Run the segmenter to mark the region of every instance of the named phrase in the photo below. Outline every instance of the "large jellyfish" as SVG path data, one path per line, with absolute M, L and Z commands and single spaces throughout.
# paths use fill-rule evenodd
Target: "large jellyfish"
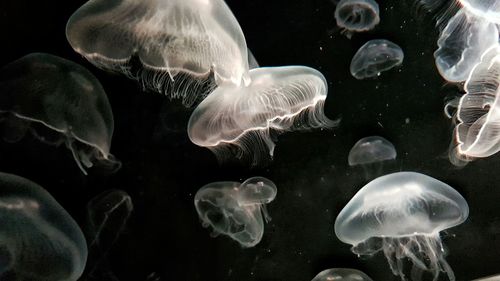
M 77 224 L 72 218 L 47 191 L 38 185 L 26 179 L 10 174 L 0 173 L 0 215 L 2 227 L 0 231 L 0 279 L 4 280 L 38 280 L 67 281 L 78 280 L 84 269 L 87 257 L 87 246 L 84 236 Z
M 355 269 L 345 268 L 333 268 L 331 269 L 323 270 L 311 280 L 313 281 L 374 281 L 364 273 L 360 271 Z
M 379 6 L 377 2 L 373 0 L 342 0 L 336 5 L 335 16 L 337 25 L 342 28 L 348 37 L 352 36 L 352 32 L 361 32 L 371 30 L 380 22 L 379 11 Z
M 212 226 L 213 230 L 212 235 L 214 237 L 220 234 L 226 235 L 240 243 L 244 247 L 252 247 L 259 243 L 262 238 L 264 230 L 264 221 L 270 220 L 265 204 L 269 203 L 276 198 L 277 189 L 273 182 L 263 177 L 252 177 L 242 183 L 236 182 L 216 182 L 205 185 L 196 193 L 194 202 L 196 209 L 204 227 Z M 262 213 L 265 216 L 263 221 Z
M 397 153 L 394 145 L 384 138 L 379 136 L 371 136 L 360 139 L 351 149 L 348 156 L 348 162 L 350 166 L 362 166 L 366 179 L 372 178 L 381 174 L 384 162 L 396 159 Z
M 404 58 L 404 54 L 401 48 L 393 42 L 383 39 L 377 39 L 375 40 L 371 40 L 364 44 L 356 53 L 352 59 L 350 66 L 350 71 L 353 77 L 357 79 L 363 79 L 378 76 L 382 72 L 390 69 L 401 64 Z
M 365 185 L 350 201 L 339 214 L 335 222 L 335 234 L 343 242 L 352 245 L 351 251 L 358 255 L 373 255 L 382 250 L 394 275 L 399 275 L 402 280 L 406 279 L 404 266 L 406 259 L 414 264 L 411 271 L 411 279 L 415 281 L 420 279 L 425 270 L 433 274 L 433 281 L 437 280 L 441 271 L 446 272 L 450 280 L 455 280 L 454 273 L 445 259 L 445 250 L 439 232 L 462 223 L 467 219 L 469 211 L 468 204 L 458 192 L 448 185 L 431 177 L 416 172 L 399 172 L 380 177 Z
M 500 2 L 497 0 L 458 0 L 459 3 L 469 12 L 477 16 L 485 19 L 496 24 L 500 24 Z
M 248 82 L 248 62 L 246 42 L 240 26 L 224 0 L 117 0 L 112 2 L 105 0 L 90 0 L 76 11 L 68 21 L 66 31 L 67 39 L 75 51 L 81 54 L 98 67 L 108 70 L 122 72 L 130 77 L 139 79 L 146 88 L 162 93 L 172 98 L 181 98 L 188 107 L 210 92 L 217 83 L 229 82 L 237 86 Z
M 219 87 L 197 106 L 189 120 L 188 129 L 188 135 L 192 142 L 199 146 L 206 147 L 212 150 L 220 160 L 225 159 L 234 148 L 238 158 L 250 157 L 252 164 L 256 164 L 269 154 L 272 158 L 275 145 L 271 137 L 287 131 L 314 128 L 323 128 L 335 126 L 336 122 L 329 120 L 322 111 L 327 94 L 327 84 L 323 74 L 311 68 L 303 66 L 288 66 L 283 67 L 258 68 L 250 70 L 251 84 L 245 87 L 237 87 L 230 84 L 225 84 Z
M 86 169 L 97 163 L 116 170 L 121 164 L 109 153 L 114 126 L 113 115 L 106 95 L 99 81 L 87 70 L 81 66 L 56 56 L 42 53 L 32 53 L 21 58 L 0 69 L 0 120 L 2 127 L 2 136 L 5 141 L 16 142 L 23 138 L 28 131 L 42 142 L 58 146 L 64 143 L 71 151 L 75 160 L 82 172 L 86 174 Z
M 458 166 L 463 165 L 476 158 L 482 158 L 490 156 L 496 153 L 500 150 L 500 103 L 499 99 L 500 89 L 500 47 L 496 46 L 489 49 L 482 57 L 480 62 L 472 69 L 471 73 L 464 86 L 466 94 L 461 97 L 457 110 L 456 117 L 457 124 L 454 131 L 454 140 L 449 154 L 451 162 Z

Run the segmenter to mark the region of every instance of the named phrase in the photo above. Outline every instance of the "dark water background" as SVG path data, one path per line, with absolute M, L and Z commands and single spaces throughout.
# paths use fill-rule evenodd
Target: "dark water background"
M 325 109 L 329 118 L 343 118 L 340 126 L 334 130 L 284 134 L 278 138 L 274 162 L 267 167 L 250 169 L 237 165 L 219 165 L 209 150 L 192 145 L 185 131 L 190 111 L 158 94 L 143 92 L 138 83 L 97 69 L 72 50 L 64 37 L 67 18 L 86 1 L 57 1 L 1 0 L 0 5 L 0 29 L 2 36 L 0 66 L 32 52 L 47 52 L 76 62 L 86 67 L 99 79 L 107 93 L 114 113 L 115 125 L 112 153 L 124 163 L 122 169 L 112 176 L 90 170 L 90 176 L 83 176 L 67 149 L 50 147 L 29 138 L 18 144 L 0 143 L 0 170 L 26 177 L 44 186 L 81 225 L 85 226 L 85 207 L 88 200 L 105 190 L 115 188 L 127 191 L 132 197 L 135 209 L 127 227 L 109 253 L 109 264 L 103 269 L 113 271 L 118 280 L 255 281 L 308 281 L 325 268 L 352 267 L 364 271 L 376 281 L 399 280 L 391 274 L 383 254 L 369 259 L 359 259 L 333 234 L 333 223 L 336 216 L 353 195 L 367 182 L 360 170 L 347 166 L 348 151 L 359 138 L 376 134 L 385 137 L 395 145 L 398 153 L 397 164 L 384 168 L 384 173 L 407 170 L 428 174 L 453 186 L 466 198 L 470 207 L 470 217 L 465 223 L 442 234 L 450 253 L 447 259 L 459 280 L 467 280 L 500 272 L 500 159 L 498 155 L 472 163 L 462 169 L 455 169 L 446 158 L 452 130 L 451 122 L 443 114 L 444 98 L 458 89 L 445 84 L 436 71 L 432 55 L 438 35 L 430 18 L 417 13 L 405 0 L 380 0 L 381 22 L 372 32 L 354 35 L 350 41 L 335 29 L 334 4 L 327 0 L 277 0 L 227 1 L 240 23 L 249 46 L 261 66 L 304 65 L 316 68 L 324 74 L 330 87 Z M 227 237 L 210 238 L 208 230 L 201 227 L 193 203 L 194 194 L 201 186 L 214 181 L 241 181 L 256 175 L 267 177 L 278 185 L 278 197 L 267 207 L 273 221 L 266 225 L 263 239 L 255 248 L 244 249 Z M 400 45 L 406 54 L 403 65 L 372 80 L 357 81 L 349 74 L 349 63 L 356 50 L 369 39 L 386 38 Z

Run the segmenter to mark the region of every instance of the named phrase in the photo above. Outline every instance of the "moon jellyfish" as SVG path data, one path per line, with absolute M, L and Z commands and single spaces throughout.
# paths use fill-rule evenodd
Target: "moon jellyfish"
M 66 31 L 67 39 L 74 50 L 82 55 L 95 65 L 103 69 L 121 72 L 132 78 L 140 80 L 144 87 L 164 94 L 171 98 L 181 98 L 185 105 L 189 106 L 213 90 L 216 84 L 229 82 L 239 86 L 243 82 L 248 83 L 248 62 L 246 42 L 237 20 L 223 0 L 119 0 L 110 2 L 105 0 L 92 0 L 83 5 L 72 15 L 67 24 Z
M 357 51 L 352 60 L 350 66 L 350 71 L 353 77 L 357 79 L 363 79 L 378 76 L 383 72 L 401 64 L 404 57 L 404 53 L 400 47 L 392 42 L 384 39 L 375 39 L 367 42 Z
M 485 20 L 472 15 L 464 9 L 460 9 L 456 15 L 452 17 L 440 35 L 438 42 L 438 48 L 434 54 L 436 65 L 439 72 L 444 79 L 451 82 L 461 82 L 466 80 L 475 64 L 479 62 L 482 54 L 489 48 L 497 44 L 499 35 L 496 25 Z
M 500 279 L 500 275 L 493 275 L 495 276 L 490 276 L 477 279 L 471 280 L 474 281 L 499 281 Z
M 353 32 L 361 32 L 371 30 L 380 22 L 379 11 L 379 4 L 373 0 L 342 0 L 336 5 L 335 16 L 336 22 L 339 27 L 343 28 L 349 39 Z
M 212 227 L 213 231 L 211 235 L 215 237 L 221 234 L 226 235 L 240 243 L 244 247 L 252 247 L 259 243 L 262 238 L 264 230 L 264 219 L 267 223 L 270 219 L 270 217 L 265 206 L 276 198 L 277 189 L 273 182 L 263 177 L 252 177 L 242 183 L 236 182 L 216 182 L 205 185 L 196 193 L 194 202 L 196 209 L 204 227 Z
M 225 84 L 219 87 L 197 106 L 190 118 L 188 125 L 188 134 L 191 141 L 198 146 L 206 147 L 213 151 L 220 161 L 224 159 L 229 155 L 234 154 L 239 158 L 250 156 L 251 163 L 255 165 L 266 156 L 266 151 L 272 159 L 275 145 L 271 137 L 289 131 L 313 128 L 323 128 L 335 126 L 336 122 L 329 120 L 322 111 L 327 94 L 327 84 L 323 75 L 314 69 L 303 66 L 287 66 L 285 67 L 257 68 L 250 70 L 251 83 L 245 87 L 237 87 L 231 84 Z
M 40 53 L 32 53 L 21 58 L 0 69 L 0 121 L 3 128 L 2 135 L 3 139 L 8 142 L 16 142 L 22 139 L 30 131 L 36 138 L 45 143 L 58 146 L 64 143 L 71 151 L 76 162 L 83 173 L 87 174 L 86 169 L 91 167 L 96 163 L 116 170 L 121 164 L 109 153 L 114 126 L 113 115 L 106 95 L 100 83 L 88 70 L 70 61 L 52 55 Z
M 366 180 L 381 175 L 384 162 L 396 159 L 397 153 L 394 145 L 384 138 L 379 136 L 371 136 L 360 139 L 351 149 L 348 156 L 348 160 L 349 166 L 360 166 L 363 168 Z
M 496 24 L 500 24 L 500 3 L 496 0 L 458 0 L 463 7 L 469 12 L 488 21 Z
M 433 274 L 434 281 L 438 279 L 440 272 L 445 272 L 450 280 L 455 280 L 454 273 L 445 259 L 446 253 L 439 232 L 460 224 L 467 219 L 469 211 L 468 204 L 458 192 L 448 185 L 431 177 L 416 172 L 399 172 L 380 177 L 372 181 L 359 190 L 339 214 L 335 222 L 335 234 L 343 242 L 352 245 L 351 251 L 358 255 L 373 255 L 382 250 L 394 275 L 399 275 L 402 280 L 406 279 L 404 266 L 406 261 L 412 262 L 411 279 L 415 281 L 420 279 L 423 273 L 427 271 Z
M 312 281 L 374 281 L 364 273 L 360 271 L 355 269 L 345 268 L 335 268 L 331 269 L 324 270 L 317 275 Z
M 84 236 L 77 224 L 72 218 L 47 191 L 38 185 L 26 179 L 10 174 L 0 173 L 0 214 L 2 225 L 0 244 L 0 278 L 7 280 L 52 280 L 57 281 L 78 280 L 84 269 L 87 257 L 87 246 Z

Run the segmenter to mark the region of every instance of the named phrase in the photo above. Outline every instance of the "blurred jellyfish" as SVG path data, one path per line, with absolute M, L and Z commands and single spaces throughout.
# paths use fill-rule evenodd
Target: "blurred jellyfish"
M 345 268 L 335 268 L 331 269 L 324 270 L 317 275 L 312 281 L 374 281 L 364 273 L 360 271 L 355 269 Z
M 26 179 L 10 174 L 0 173 L 0 214 L 2 225 L 0 244 L 0 279 L 4 280 L 48 280 L 59 281 L 78 280 L 84 269 L 87 257 L 87 246 L 83 234 L 75 221 L 58 203 L 48 192 L 38 185 Z
M 496 46 L 489 49 L 482 57 L 480 62 L 472 69 L 471 73 L 464 86 L 466 94 L 461 97 L 457 110 L 456 117 L 457 124 L 454 131 L 454 139 L 451 147 L 449 156 L 452 163 L 458 166 L 462 166 L 476 158 L 482 158 L 490 156 L 496 153 L 500 150 L 500 104 L 499 99 L 500 87 L 500 47 Z
M 401 64 L 404 57 L 404 53 L 400 47 L 392 42 L 384 39 L 370 40 L 362 46 L 356 53 L 353 58 L 350 65 L 350 73 L 357 79 L 363 79 L 378 76 L 382 72 L 390 69 Z
M 140 80 L 144 87 L 164 94 L 171 98 L 181 98 L 185 105 L 190 106 L 213 90 L 216 84 L 228 82 L 238 86 L 243 82 L 248 83 L 248 62 L 246 42 L 237 20 L 223 0 L 118 0 L 110 2 L 105 0 L 92 0 L 80 7 L 69 19 L 66 29 L 66 36 L 72 48 L 98 67 L 108 70 L 121 72 L 132 78 Z
M 58 146 L 64 143 L 71 151 L 76 162 L 83 173 L 87 174 L 86 169 L 97 163 L 111 169 L 119 169 L 120 163 L 109 153 L 114 126 L 113 115 L 106 95 L 99 81 L 85 68 L 72 62 L 52 55 L 40 53 L 32 53 L 21 58 L 0 69 L 0 120 L 2 127 L 2 138 L 8 142 L 16 142 L 23 138 L 28 131 L 42 142 Z
M 384 138 L 379 136 L 371 136 L 360 139 L 351 149 L 348 156 L 348 160 L 349 166 L 359 166 L 363 168 L 366 179 L 371 179 L 381 175 L 383 168 L 385 162 L 396 159 L 397 153 L 394 145 Z
M 464 9 L 460 9 L 456 15 L 452 17 L 440 35 L 438 42 L 438 48 L 434 54 L 436 65 L 439 72 L 444 79 L 451 82 L 461 82 L 466 80 L 475 64 L 479 62 L 482 54 L 489 48 L 494 45 L 498 44 L 498 30 L 495 24 L 474 16 Z
M 477 279 L 471 280 L 474 281 L 500 281 L 500 274 L 498 275 L 490 276 Z
M 251 69 L 258 68 L 259 66 L 258 62 L 252 52 L 248 49 L 248 61 L 249 69 Z
M 255 165 L 266 157 L 267 151 L 272 159 L 275 144 L 270 137 L 288 131 L 315 128 L 323 128 L 335 126 L 336 122 L 329 120 L 323 112 L 323 108 L 327 93 L 327 85 L 324 76 L 314 69 L 302 66 L 289 66 L 285 67 L 258 68 L 250 70 L 251 84 L 246 87 L 238 87 L 228 84 L 219 87 L 197 106 L 188 122 L 188 135 L 192 142 L 198 146 L 207 147 L 215 153 L 220 161 L 234 153 L 239 158 L 250 156 L 251 163 Z
M 496 24 L 500 24 L 500 2 L 497 0 L 457 0 L 468 12 L 473 14 L 478 17 L 482 18 L 488 21 Z
M 343 29 L 348 38 L 351 37 L 353 32 L 361 32 L 373 29 L 380 21 L 378 4 L 373 0 L 342 0 L 336 5 L 335 16 L 336 22 L 339 27 Z
M 277 189 L 273 182 L 263 177 L 252 177 L 242 183 L 234 182 L 216 182 L 205 185 L 196 193 L 194 202 L 196 209 L 204 227 L 213 227 L 212 237 L 215 237 L 220 234 L 226 235 L 240 243 L 244 247 L 252 247 L 259 243 L 262 238 L 264 230 L 264 220 L 267 222 L 270 218 L 265 205 L 273 201 L 276 196 Z
M 350 201 L 339 214 L 335 222 L 335 234 L 343 242 L 352 245 L 351 251 L 358 255 L 373 255 L 382 250 L 394 275 L 399 275 L 402 280 L 406 280 L 404 266 L 406 259 L 413 263 L 411 274 L 411 280 L 420 280 L 424 271 L 430 272 L 436 281 L 441 271 L 446 272 L 449 279 L 453 281 L 455 277 L 451 268 L 445 259 L 446 252 L 442 243 L 439 232 L 463 223 L 468 217 L 469 209 L 466 201 L 458 192 L 448 185 L 431 177 L 416 172 L 399 172 L 380 177 L 365 185 Z

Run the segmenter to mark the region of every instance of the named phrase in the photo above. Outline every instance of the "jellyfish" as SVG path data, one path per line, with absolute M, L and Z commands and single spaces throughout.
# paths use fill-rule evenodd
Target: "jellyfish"
M 314 128 L 330 128 L 336 125 L 336 121 L 329 120 L 324 113 L 323 108 L 327 93 L 327 84 L 323 75 L 315 69 L 303 66 L 257 68 L 250 70 L 251 83 L 246 87 L 237 87 L 230 84 L 225 84 L 219 87 L 197 106 L 191 115 L 188 125 L 188 134 L 191 141 L 198 146 L 206 147 L 213 151 L 218 159 L 222 161 L 234 154 L 240 159 L 248 159 L 254 166 L 262 161 L 273 157 L 275 144 L 271 137 L 287 131 L 300 130 Z
M 275 184 L 268 179 L 261 177 L 252 177 L 242 183 L 236 182 L 216 182 L 205 185 L 196 193 L 194 202 L 196 209 L 204 227 L 212 227 L 213 231 L 211 235 L 215 237 L 221 234 L 228 236 L 239 243 L 241 246 L 246 248 L 255 246 L 261 241 L 264 230 L 264 221 L 268 222 L 271 219 L 268 213 L 265 205 L 269 203 L 275 199 L 277 191 Z
M 471 280 L 474 281 L 499 281 L 500 279 L 500 274 L 498 275 L 490 276 L 477 279 Z
M 445 259 L 446 254 L 439 232 L 463 223 L 468 217 L 469 210 L 467 202 L 458 192 L 448 185 L 434 178 L 415 172 L 398 172 L 380 177 L 370 182 L 360 190 L 356 194 L 342 210 L 335 221 L 335 234 L 343 242 L 352 245 L 351 251 L 359 256 L 364 255 L 371 256 L 382 250 L 394 275 L 400 276 L 402 280 L 406 280 L 405 261 L 412 262 L 411 279 L 415 281 L 420 279 L 424 272 L 431 272 L 434 281 L 438 279 L 440 272 L 445 272 L 451 281 L 456 280 L 453 271 Z
M 468 12 L 473 14 L 478 17 L 482 18 L 488 21 L 496 24 L 500 24 L 500 3 L 496 0 L 457 0 Z
M 454 131 L 454 138 L 451 147 L 449 156 L 450 160 L 454 165 L 461 166 L 477 158 L 481 158 L 488 157 L 496 153 L 500 150 L 500 129 L 499 125 L 500 117 L 500 105 L 499 100 L 500 86 L 500 46 L 497 45 L 486 51 L 478 64 L 474 66 L 464 86 L 466 93 L 460 99 L 456 114 L 456 120 L 457 124 Z
M 71 152 L 78 166 L 85 175 L 86 169 L 91 167 L 95 164 L 114 170 L 119 168 L 120 164 L 109 151 L 114 127 L 113 115 L 106 95 L 99 81 L 87 70 L 81 66 L 59 57 L 42 53 L 32 53 L 21 58 L 0 69 L 0 121 L 2 128 L 2 138 L 8 142 L 16 142 L 20 140 L 29 132 L 42 142 L 53 145 L 58 146 L 64 143 Z
M 73 49 L 99 68 L 123 73 L 129 77 L 140 81 L 145 88 L 162 93 L 171 98 L 180 98 L 186 106 L 190 106 L 212 91 L 215 86 L 225 82 L 239 86 L 248 82 L 248 59 L 246 41 L 237 20 L 223 0 L 118 0 L 111 3 L 106 0 L 92 0 L 80 7 L 69 19 L 66 29 L 66 36 Z
M 357 79 L 364 79 L 379 76 L 381 72 L 386 71 L 401 64 L 404 57 L 404 53 L 400 47 L 392 42 L 384 39 L 370 40 L 362 46 L 356 53 L 353 58 L 350 65 L 350 71 L 353 77 Z
M 498 44 L 498 30 L 496 25 L 485 20 L 477 17 L 467 12 L 462 8 L 450 19 L 442 32 L 438 41 L 438 49 L 434 52 L 435 62 L 438 70 L 442 77 L 448 81 L 453 82 L 462 82 L 466 80 L 475 64 L 479 62 L 482 54 L 490 47 Z
M 336 5 L 335 16 L 336 22 L 339 27 L 343 29 L 348 38 L 351 37 L 353 32 L 364 32 L 372 29 L 380 22 L 379 11 L 379 4 L 373 0 L 342 0 Z
M 385 162 L 396 159 L 397 153 L 394 145 L 384 138 L 379 136 L 371 136 L 360 139 L 351 149 L 348 156 L 348 160 L 349 166 L 362 166 L 366 179 L 370 179 L 381 175 L 384 163 Z
M 58 203 L 51 195 L 40 186 L 26 179 L 12 174 L 0 173 L 0 214 L 2 225 L 0 239 L 0 279 L 13 280 L 52 280 L 57 281 L 78 280 L 84 269 L 87 257 L 87 245 L 82 232 L 77 224 L 73 219 Z
M 331 269 L 323 270 L 311 280 L 313 281 L 374 281 L 364 273 L 360 271 L 355 269 L 345 268 L 333 268 Z

